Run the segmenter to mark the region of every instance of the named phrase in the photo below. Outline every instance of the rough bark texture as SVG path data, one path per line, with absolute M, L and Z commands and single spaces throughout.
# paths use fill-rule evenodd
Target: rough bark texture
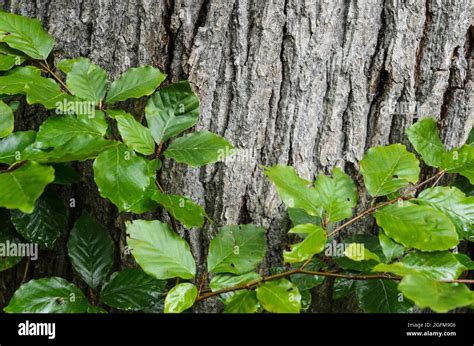
M 418 117 L 431 115 L 441 120 L 443 138 L 448 147 L 464 142 L 473 124 L 474 6 L 471 0 L 367 0 L 363 1 L 295 0 L 60 0 L 0 0 L 0 6 L 9 11 L 38 18 L 56 39 L 55 58 L 87 56 L 108 70 L 112 79 L 128 68 L 143 64 L 152 64 L 166 71 L 171 81 L 189 78 L 200 97 L 202 108 L 198 129 L 208 129 L 227 137 L 242 152 L 234 159 L 201 169 L 189 169 L 173 163 L 166 164 L 162 178 L 168 191 L 187 194 L 203 205 L 218 225 L 254 222 L 268 228 L 268 255 L 261 269 L 264 274 L 270 267 L 281 263 L 281 252 L 285 248 L 288 223 L 285 210 L 275 191 L 263 176 L 258 164 L 269 165 L 280 163 L 294 165 L 302 176 L 312 179 L 317 172 L 329 173 L 334 166 L 340 166 L 357 179 L 358 161 L 369 146 L 405 141 L 404 130 Z M 86 163 L 83 185 L 63 192 L 64 199 L 77 198 L 78 207 L 72 212 L 71 225 L 83 209 L 91 210 L 106 225 L 123 248 L 123 219 L 112 205 L 100 198 L 91 176 L 90 165 Z M 26 271 L 26 279 L 49 275 L 74 276 L 64 254 L 45 254 Z M 217 230 L 215 226 L 182 233 L 190 241 L 200 272 L 204 271 L 208 243 Z M 352 302 L 331 302 L 328 283 L 315 291 L 312 312 L 356 311 Z M 0 281 L 6 301 L 23 277 L 25 263 L 5 273 Z M 215 301 L 196 306 L 196 311 L 218 312 L 221 306 Z M 371 228 L 370 221 L 355 224 L 349 232 L 368 232 Z M 32 126 L 35 112 L 27 111 L 20 127 Z M 117 267 L 132 262 L 128 256 L 117 254 Z

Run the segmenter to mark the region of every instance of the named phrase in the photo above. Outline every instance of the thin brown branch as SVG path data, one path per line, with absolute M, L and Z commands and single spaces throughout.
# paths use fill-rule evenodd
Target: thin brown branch
M 39 63 L 41 67 L 55 79 L 62 87 L 65 92 L 71 95 L 73 94 L 71 92 L 67 86 L 57 74 L 52 70 L 47 62 L 48 61 L 40 61 Z

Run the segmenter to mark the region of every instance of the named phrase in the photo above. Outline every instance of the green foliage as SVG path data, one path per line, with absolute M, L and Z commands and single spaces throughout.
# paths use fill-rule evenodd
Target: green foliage
M 417 183 L 420 171 L 419 163 L 414 154 L 408 152 L 403 144 L 394 144 L 382 147 L 382 146 L 371 148 L 360 162 L 360 171 L 363 176 L 366 187 L 371 196 L 375 197 L 380 196 L 385 196 L 391 193 L 395 192 L 411 183 Z
M 269 312 L 280 313 L 299 313 L 301 308 L 301 295 L 297 287 L 289 281 L 285 279 L 278 280 L 267 282 L 263 284 L 256 289 L 258 300 L 264 309 Z
M 200 109 L 199 100 L 188 81 L 182 81 L 159 88 L 167 76 L 154 66 L 144 66 L 129 69 L 109 85 L 106 71 L 86 58 L 80 57 L 60 60 L 56 67 L 47 63 L 54 41 L 36 20 L 0 11 L 0 244 L 31 242 L 49 250 L 55 249 L 59 239 L 66 233 L 69 259 L 74 270 L 87 286 L 87 297 L 80 288 L 59 277 L 35 279 L 20 286 L 4 310 L 11 313 L 22 312 L 101 313 L 115 310 L 180 313 L 192 308 L 196 302 L 218 295 L 224 313 L 254 313 L 259 312 L 296 313 L 309 311 L 313 288 L 323 283 L 326 276 L 335 276 L 332 295 L 337 300 L 352 294 L 363 311 L 378 313 L 411 312 L 414 305 L 442 313 L 460 307 L 472 307 L 474 294 L 459 278 L 474 267 L 471 257 L 456 252 L 474 239 L 474 148 L 471 134 L 467 144 L 447 151 L 438 134 L 436 120 L 429 118 L 420 120 L 407 130 L 408 139 L 425 164 L 440 169 L 433 177 L 420 176 L 420 160 L 401 143 L 370 148 L 359 164 L 363 181 L 357 185 L 341 168 L 333 168 L 331 175 L 312 173 L 309 180 L 301 178 L 293 167 L 278 165 L 262 169 L 288 210 L 291 223 L 287 244 L 281 253 L 282 266 L 268 273 L 259 266 L 266 254 L 266 229 L 253 225 L 221 225 L 209 245 L 207 265 L 197 271 L 195 259 L 187 241 L 187 232 L 198 232 L 209 223 L 200 238 L 214 234 L 214 225 L 203 207 L 187 197 L 165 191 L 160 182 L 161 170 L 170 166 L 168 159 L 196 168 L 223 160 L 234 152 L 233 146 L 222 137 L 206 131 L 195 132 L 191 129 L 198 121 Z M 173 227 L 161 221 L 137 219 L 136 215 L 122 215 L 116 220 L 135 220 L 126 222 L 127 246 L 121 250 L 120 257 L 131 255 L 138 266 L 113 273 L 115 248 L 109 230 L 85 212 L 68 233 L 68 210 L 51 188 L 44 192 L 49 184 L 77 184 L 90 178 L 80 162 L 93 160 L 93 177 L 100 195 L 117 207 L 119 213 L 142 214 L 163 211 Z M 48 117 L 33 131 L 14 131 L 19 98 L 48 111 Z M 0 271 L 8 270 L 20 262 L 23 255 L 0 255 Z M 443 174 L 455 174 L 453 186 L 437 186 Z M 350 224 L 356 236 L 344 237 L 342 231 Z M 353 217 L 353 211 L 360 199 L 363 203 L 356 208 L 363 211 Z M 359 235 L 370 232 L 366 225 L 373 225 L 372 235 Z M 358 223 L 363 217 L 376 219 Z M 274 260 L 277 249 L 272 249 L 271 256 Z M 374 198 L 366 204 L 367 194 Z
M 466 306 L 474 303 L 474 296 L 465 284 L 437 282 L 420 275 L 406 275 L 397 288 L 409 299 L 421 308 L 429 307 L 431 309 L 436 312 L 446 312 L 453 309 Z
M 86 297 L 78 287 L 59 277 L 52 277 L 35 280 L 32 280 L 24 284 L 17 290 L 4 311 L 8 313 L 84 313 L 87 309 L 88 305 Z
M 11 211 L 11 220 L 16 229 L 16 231 L 26 239 L 43 247 L 49 249 L 53 248 L 55 244 L 67 226 L 68 220 L 68 211 L 59 197 L 55 193 L 47 192 L 42 195 L 36 202 L 32 213 L 26 213 L 16 210 Z
M 111 237 L 103 227 L 93 218 L 88 213 L 83 213 L 81 217 L 77 219 L 73 229 L 71 231 L 67 245 L 69 258 L 74 269 L 79 273 L 83 280 L 87 283 L 89 287 L 96 288 L 105 280 L 113 264 L 114 246 Z
M 356 296 L 360 307 L 363 311 L 371 313 L 406 313 L 411 311 L 413 304 L 405 299 L 403 297 L 397 290 L 397 284 L 390 280 L 382 280 L 360 280 L 355 283 Z
M 224 226 L 211 242 L 209 247 L 208 264 L 207 262 L 209 272 L 214 273 L 224 273 L 243 274 L 253 270 L 262 261 L 265 251 L 265 229 L 251 225 L 241 225 L 239 226 Z
M 130 268 L 122 271 L 113 273 L 108 281 L 104 284 L 100 294 L 101 301 L 111 307 L 122 310 L 133 311 L 141 311 L 153 307 L 161 298 L 165 291 L 166 281 L 156 279 L 144 273 L 141 269 L 134 268 Z
M 189 246 L 179 235 L 172 231 L 168 225 L 159 221 L 153 221 L 137 220 L 135 221 L 126 223 L 128 237 L 127 242 L 135 259 L 145 272 L 154 277 L 161 280 L 178 277 L 185 279 L 191 279 L 194 277 L 196 270 L 195 262 L 191 253 Z
M 311 224 L 303 224 L 293 227 L 295 228 L 290 229 L 289 233 L 306 235 L 303 241 L 299 243 L 295 244 L 291 246 L 291 251 L 284 251 L 283 256 L 285 262 L 290 263 L 297 263 L 305 261 L 323 250 L 326 242 L 326 235 L 324 229 L 318 226 Z
M 170 290 L 166 296 L 165 301 L 165 313 L 180 313 L 189 308 L 193 305 L 196 298 L 197 298 L 198 292 L 197 287 L 190 283 L 182 283 L 177 285 Z

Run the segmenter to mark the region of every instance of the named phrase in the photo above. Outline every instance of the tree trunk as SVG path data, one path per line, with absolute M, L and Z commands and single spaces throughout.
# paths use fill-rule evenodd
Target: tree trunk
M 252 222 L 267 228 L 268 254 L 261 268 L 262 273 L 281 263 L 281 254 L 286 245 L 287 214 L 275 190 L 263 176 L 259 165 L 287 164 L 295 166 L 301 175 L 309 179 L 319 172 L 329 173 L 334 166 L 341 166 L 358 181 L 358 162 L 369 146 L 405 141 L 404 130 L 419 117 L 430 115 L 439 119 L 445 144 L 451 146 L 462 144 L 473 124 L 474 8 L 471 0 L 446 1 L 388 0 L 343 1 L 313 0 L 53 0 L 0 0 L 0 7 L 12 12 L 38 18 L 56 39 L 54 58 L 86 56 L 106 69 L 112 79 L 128 68 L 150 63 L 166 72 L 171 82 L 188 78 L 201 98 L 201 117 L 197 128 L 210 130 L 224 136 L 241 150 L 234 159 L 200 169 L 192 169 L 170 162 L 166 163 L 161 177 L 168 192 L 187 194 L 204 207 L 216 225 L 181 233 L 189 240 L 201 274 L 204 270 L 209 241 L 221 225 Z M 84 165 L 84 180 L 79 186 L 61 190 L 64 199 L 77 198 L 77 206 L 71 213 L 70 226 L 85 208 L 106 225 L 122 249 L 125 241 L 123 221 L 131 215 L 119 216 L 115 207 L 99 197 L 88 163 Z M 51 275 L 59 275 L 78 282 L 66 258 L 66 233 L 59 252 L 42 252 L 39 260 L 25 270 L 26 262 L 2 274 L 0 281 L 0 305 L 4 304 L 21 281 Z M 331 302 L 329 281 L 315 291 L 312 308 L 314 312 L 357 311 L 351 302 Z M 20 129 L 37 125 L 36 113 L 27 110 L 17 124 Z M 219 312 L 222 306 L 215 300 L 198 305 L 195 311 Z M 348 232 L 370 232 L 370 221 L 355 224 Z M 131 257 L 117 251 L 117 269 L 132 262 Z M 365 202 L 363 197 L 359 209 Z

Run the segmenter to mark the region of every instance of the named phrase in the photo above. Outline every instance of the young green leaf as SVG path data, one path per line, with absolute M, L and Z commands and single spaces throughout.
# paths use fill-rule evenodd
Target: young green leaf
M 447 250 L 457 245 L 459 242 L 455 227 L 448 216 L 426 205 L 419 205 L 412 202 L 405 201 L 400 205 L 396 203 L 377 210 L 376 215 L 377 224 L 384 229 L 386 235 L 403 245 L 410 248 L 415 248 L 424 251 L 428 251 Z
M 405 146 L 401 144 L 394 144 L 387 146 L 380 146 L 371 148 L 360 162 L 360 170 L 368 191 L 372 197 L 383 196 L 394 192 L 406 186 L 410 183 L 417 183 L 420 171 L 419 163 L 414 154 L 407 151 Z
M 23 154 L 24 149 L 34 142 L 36 137 L 36 131 L 19 131 L 13 133 L 7 137 L 0 141 L 0 163 L 5 163 L 10 165 L 23 160 Z
M 413 304 L 408 300 L 403 298 L 397 289 L 397 284 L 391 280 L 377 280 L 373 279 L 371 280 L 360 280 L 355 283 L 356 291 L 356 295 L 359 306 L 363 311 L 371 313 L 407 313 L 412 311 Z
M 240 275 L 236 275 L 224 273 L 225 274 L 218 274 L 213 277 L 210 283 L 210 287 L 212 291 L 217 291 L 221 289 L 227 288 L 249 283 L 249 282 L 261 279 L 260 275 L 255 272 L 250 272 Z
M 323 251 L 326 243 L 326 234 L 324 230 L 320 227 L 313 224 L 301 224 L 291 229 L 288 233 L 293 234 L 305 234 L 306 236 L 302 242 L 295 244 L 291 245 L 291 251 L 284 251 L 283 256 L 285 262 L 290 263 L 296 263 L 303 262 L 320 252 Z
M 10 171 L 0 173 L 0 191 L 3 191 L 0 195 L 0 206 L 9 209 L 18 209 L 25 213 L 31 213 L 35 207 L 35 203 L 38 198 L 43 192 L 46 185 L 54 181 L 54 168 L 41 165 L 35 162 L 29 162 L 18 168 Z
M 227 298 L 224 303 L 224 313 L 254 313 L 258 311 L 259 305 L 258 299 L 255 291 L 246 290 L 242 290 L 237 292 L 233 295 Z
M 113 273 L 109 281 L 105 283 L 101 291 L 101 301 L 111 307 L 122 310 L 133 311 L 141 311 L 152 307 L 160 298 L 164 294 L 166 286 L 166 281 L 156 279 L 148 275 L 138 268 L 130 268 L 122 271 Z
M 321 206 L 318 193 L 313 187 L 310 187 L 310 182 L 299 177 L 294 168 L 289 166 L 281 165 L 275 165 L 277 166 L 265 168 L 264 173 L 274 184 L 282 200 L 288 208 L 297 208 L 302 209 L 312 216 L 320 216 L 321 212 Z
M 9 70 L 16 65 L 17 65 L 16 62 L 18 61 L 16 56 L 12 55 L 10 55 L 0 54 L 0 71 L 7 71 Z
M 83 57 L 79 57 L 77 58 L 63 59 L 59 61 L 56 65 L 57 68 L 65 74 L 66 74 L 70 73 L 74 64 L 81 61 L 89 62 L 91 61 L 87 58 Z
M 139 98 L 145 96 L 151 95 L 155 90 L 166 78 L 166 74 L 162 73 L 159 69 L 148 66 L 143 66 L 136 68 L 132 68 L 128 70 L 112 83 L 106 98 L 106 102 L 110 104 L 121 101 L 125 101 L 132 98 Z
M 319 226 L 321 226 L 321 218 L 317 216 L 314 216 L 310 215 L 302 209 L 296 208 L 288 208 L 288 214 L 293 226 L 297 226 L 297 225 L 310 223 Z
M 318 194 L 319 200 L 323 210 L 323 217 L 329 222 L 336 222 L 352 216 L 352 209 L 357 205 L 357 189 L 352 179 L 339 168 L 335 168 L 333 171 L 332 178 L 322 174 L 317 177 L 315 184 L 315 188 Z
M 181 283 L 172 288 L 168 293 L 165 299 L 165 313 L 180 313 L 189 308 L 193 305 L 196 298 L 197 298 L 198 292 L 197 287 L 190 283 Z
M 127 242 L 136 261 L 146 273 L 158 279 L 168 279 L 178 277 L 185 279 L 191 279 L 194 277 L 196 270 L 195 262 L 190 250 L 189 245 L 179 235 L 172 231 L 168 225 L 159 221 L 155 221 L 135 220 L 136 221 L 126 223 L 128 237 Z
M 223 160 L 232 153 L 233 146 L 223 138 L 210 132 L 203 131 L 201 132 L 196 132 L 186 135 L 175 140 L 171 143 L 164 153 L 165 157 L 173 159 L 178 162 L 187 164 L 193 167 L 197 167 Z
M 248 225 L 226 226 L 221 228 L 219 232 L 210 243 L 209 249 L 209 253 L 207 261 L 209 273 L 224 273 L 243 274 L 253 270 L 262 261 L 265 251 L 265 230 L 250 224 Z
M 382 262 L 379 256 L 368 249 L 361 243 L 350 243 L 346 248 L 344 254 L 349 258 L 354 261 L 366 261 L 373 260 L 378 262 Z
M 379 264 L 373 268 L 373 272 L 385 272 L 392 273 L 399 276 L 404 276 L 412 274 L 419 275 L 423 275 L 432 280 L 450 280 L 457 279 L 461 273 L 468 269 L 462 265 L 450 251 L 443 251 L 441 252 L 429 252 L 431 253 L 417 252 L 411 253 L 404 257 L 401 261 L 390 264 Z
M 67 245 L 69 258 L 74 269 L 79 273 L 82 278 L 90 287 L 95 289 L 105 280 L 113 265 L 114 245 L 109 233 L 92 217 L 87 213 L 84 212 L 77 220 L 74 227 L 71 231 Z
M 440 313 L 444 313 L 459 307 L 467 306 L 474 303 L 474 296 L 466 285 L 457 283 L 446 283 L 433 281 L 421 275 L 406 275 L 398 286 L 398 289 L 409 299 L 416 303 L 415 304 L 421 308 L 425 308 L 427 307 L 436 312 Z
M 94 179 L 99 189 L 101 196 L 108 199 L 118 207 L 120 211 L 128 210 L 136 203 L 142 199 L 146 190 L 150 184 L 150 177 L 146 160 L 138 156 L 130 149 L 124 145 L 119 145 L 102 153 L 95 159 L 93 167 L 94 171 Z
M 144 155 L 152 155 L 155 151 L 155 143 L 152 137 L 149 129 L 141 124 L 130 114 L 123 111 L 113 111 L 113 118 L 117 121 L 117 125 L 120 133 L 125 144 L 126 144 L 135 150 L 135 151 Z
M 192 90 L 191 87 L 187 81 L 183 81 L 175 83 L 163 88 L 154 94 L 148 101 L 145 111 L 147 122 L 155 141 L 159 144 L 195 125 L 199 116 L 199 100 Z
M 206 217 L 206 213 L 204 209 L 200 206 L 192 201 L 190 198 L 178 195 L 168 195 L 163 193 L 157 190 L 151 198 L 158 203 L 166 209 L 171 215 L 174 218 L 183 224 L 186 228 L 201 227 L 204 223 L 204 217 Z
M 425 163 L 431 166 L 444 169 L 450 173 L 458 173 L 464 176 L 470 180 L 471 184 L 474 184 L 474 147 L 468 144 L 448 151 L 442 143 L 438 133 L 437 124 L 435 120 L 431 118 L 425 118 L 411 126 L 407 131 L 408 138 L 416 150 L 422 157 Z
M 466 197 L 464 193 L 455 187 L 436 187 L 423 190 L 418 197 L 418 201 L 422 204 L 426 204 L 442 212 L 450 218 L 452 222 L 456 227 L 459 237 L 470 241 L 474 241 L 474 197 Z
M 48 249 L 53 248 L 56 242 L 67 227 L 68 219 L 68 210 L 57 194 L 47 190 L 36 202 L 32 213 L 23 213 L 17 210 L 11 211 L 11 220 L 17 231 L 20 234 L 26 239 Z
M 285 279 L 276 280 L 267 282 L 258 287 L 256 291 L 258 300 L 265 310 L 275 313 L 299 313 L 301 309 L 301 295 L 297 287 L 289 281 Z
M 9 303 L 3 310 L 8 313 L 83 313 L 87 310 L 88 304 L 87 299 L 79 288 L 62 278 L 56 277 L 50 277 L 36 280 L 32 280 L 24 284 L 17 289 Z
M 39 20 L 4 12 L 0 12 L 0 41 L 7 43 L 11 47 L 25 53 L 34 59 L 41 60 L 46 60 L 54 45 L 54 40 L 43 28 L 41 23 Z
M 14 117 L 12 109 L 6 104 L 2 101 L 0 99 L 0 138 L 3 138 L 8 136 L 12 133 L 14 126 Z
M 92 63 L 87 59 L 80 59 L 73 64 L 70 71 L 67 75 L 67 85 L 72 94 L 78 96 L 78 97 L 88 101 L 94 102 L 98 105 L 104 97 L 106 92 L 107 74 L 102 68 Z

